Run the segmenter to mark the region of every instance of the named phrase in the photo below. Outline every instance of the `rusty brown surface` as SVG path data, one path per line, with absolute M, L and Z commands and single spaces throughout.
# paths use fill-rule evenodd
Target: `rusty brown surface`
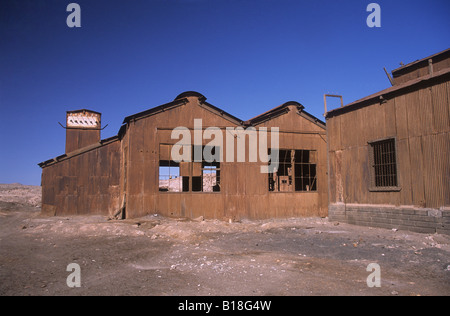
M 43 188 L 43 212 L 51 215 L 96 213 L 113 215 L 125 203 L 127 218 L 157 213 L 166 216 L 194 218 L 200 216 L 207 218 L 228 219 L 259 219 L 279 217 L 314 216 L 327 216 L 328 193 L 326 169 L 326 139 L 325 124 L 306 112 L 299 103 L 289 102 L 249 121 L 245 122 L 206 102 L 204 97 L 199 94 L 186 93 L 170 103 L 127 117 L 118 137 L 102 144 L 85 147 L 75 151 L 76 155 L 67 154 L 59 160 L 50 160 L 41 164 L 43 168 L 42 182 Z M 182 175 L 191 175 L 189 192 L 161 192 L 159 186 L 159 162 L 168 158 L 170 147 L 178 141 L 171 138 L 171 130 L 179 126 L 187 127 L 194 134 L 194 119 L 202 118 L 203 130 L 209 127 L 218 127 L 225 135 L 227 127 L 247 126 L 252 123 L 255 128 L 264 127 L 269 128 L 268 145 L 270 149 L 270 127 L 279 127 L 280 131 L 279 140 L 281 148 L 292 150 L 310 150 L 317 153 L 317 192 L 268 192 L 268 175 L 260 172 L 261 162 L 248 162 L 249 152 L 247 139 L 246 162 L 220 162 L 220 192 L 192 192 L 193 180 L 200 172 L 201 164 L 182 165 Z M 77 135 L 68 137 L 68 141 L 79 144 L 80 130 Z M 210 141 L 203 139 L 201 144 L 205 145 Z
M 327 118 L 327 123 L 329 142 L 330 193 L 330 203 L 376 204 L 385 205 L 413 205 L 418 207 L 439 209 L 450 205 L 450 115 L 450 67 L 435 69 L 433 76 L 425 72 L 420 78 L 417 73 L 410 80 L 334 111 Z M 398 174 L 398 188 L 382 192 L 373 192 L 369 190 L 371 169 L 369 143 L 388 138 L 395 139 Z M 428 71 L 428 58 L 404 67 L 397 71 L 405 74 L 408 67 L 416 68 L 423 65 Z M 447 65 L 450 60 L 449 51 L 444 51 L 445 61 L 440 54 L 432 56 L 440 66 Z M 383 101 L 376 96 L 384 96 Z

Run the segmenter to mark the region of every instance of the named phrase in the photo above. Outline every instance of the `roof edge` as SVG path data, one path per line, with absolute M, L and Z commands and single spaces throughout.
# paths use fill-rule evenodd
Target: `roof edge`
M 412 68 L 417 65 L 424 62 L 428 63 L 428 60 L 431 59 L 438 57 L 444 56 L 446 54 L 450 53 L 450 48 L 448 49 L 447 49 L 427 57 L 414 61 L 402 66 L 395 69 L 391 71 L 391 72 L 394 78 L 395 77 L 399 75 L 398 73 L 406 72 L 409 70 L 408 69 Z
M 169 109 L 170 108 L 186 104 L 188 102 L 187 98 L 184 98 L 180 99 L 176 99 L 173 101 L 141 112 L 125 117 L 125 118 L 122 124 L 126 124 L 132 121 L 144 118 L 164 111 Z
M 119 141 L 119 136 L 117 135 L 100 141 L 96 143 L 79 149 L 69 153 L 58 156 L 52 159 L 47 160 L 38 164 L 39 167 L 44 168 L 55 164 L 69 159 L 83 154 L 87 152 L 91 151 L 118 141 Z
M 438 72 L 417 78 L 396 86 L 391 87 L 378 92 L 348 104 L 343 107 L 337 108 L 327 112 L 325 117 L 327 118 L 335 116 L 354 110 L 360 106 L 362 106 L 367 103 L 370 103 L 377 99 L 384 101 L 386 97 L 396 93 L 402 93 L 403 90 L 406 90 L 417 85 L 425 84 L 431 81 L 439 79 L 447 75 L 450 75 L 450 67 Z
M 205 106 L 211 110 L 212 110 L 213 113 L 220 116 L 225 119 L 237 125 L 243 125 L 244 123 L 244 121 L 225 111 L 207 102 L 200 100 L 199 99 L 200 106 Z
M 66 111 L 67 114 L 73 113 L 88 112 L 96 114 L 101 115 L 102 113 L 95 111 L 87 109 L 80 109 L 78 110 Z
M 251 123 L 262 121 L 268 118 L 269 118 L 281 115 L 288 112 L 287 108 L 290 106 L 296 106 L 298 110 L 303 110 L 304 106 L 298 102 L 294 101 L 289 101 L 269 110 L 250 119 L 245 122 L 251 124 L 253 124 Z
M 187 91 L 178 95 L 174 100 L 182 99 L 190 97 L 197 97 L 197 98 L 206 100 L 206 97 L 200 93 L 195 91 Z
M 296 101 L 288 101 L 279 106 L 276 107 L 249 120 L 245 122 L 247 126 L 248 125 L 258 125 L 275 118 L 279 116 L 283 115 L 289 112 L 289 106 L 295 106 L 297 111 L 295 112 L 299 115 L 313 123 L 324 129 L 326 128 L 326 123 L 309 113 L 304 110 L 306 108 L 302 104 Z

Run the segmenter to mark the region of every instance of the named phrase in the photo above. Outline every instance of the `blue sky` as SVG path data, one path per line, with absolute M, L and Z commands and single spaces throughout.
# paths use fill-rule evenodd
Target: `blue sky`
M 450 48 L 450 2 L 446 0 L 404 0 L 376 1 L 381 7 L 381 28 L 369 28 L 366 23 L 368 0 L 323 1 L 271 0 L 86 0 L 73 1 L 53 0 L 1 0 L 0 5 L 0 118 L 3 132 L 0 153 L 0 183 L 40 184 L 41 170 L 36 164 L 64 153 L 65 147 L 65 132 L 57 123 L 64 122 L 66 111 L 86 108 L 101 112 L 103 124 L 110 124 L 102 133 L 102 139 L 116 135 L 124 117 L 173 100 L 181 92 L 192 90 L 205 94 L 209 102 L 242 119 L 246 120 L 290 100 L 301 102 L 308 112 L 323 119 L 323 93 L 342 94 L 346 104 L 388 87 L 389 83 L 383 69 L 394 70 L 402 62 L 407 63 Z M 68 28 L 66 7 L 71 2 L 79 3 L 81 10 L 81 28 Z

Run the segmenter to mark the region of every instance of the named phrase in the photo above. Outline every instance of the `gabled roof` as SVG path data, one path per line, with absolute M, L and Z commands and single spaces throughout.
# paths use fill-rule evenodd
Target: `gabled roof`
M 253 118 L 245 122 L 247 126 L 248 125 L 257 125 L 273 119 L 276 117 L 286 114 L 290 111 L 289 107 L 296 107 L 297 114 L 301 116 L 319 126 L 325 129 L 326 124 L 314 116 L 303 110 L 305 107 L 301 104 L 295 101 L 289 101 L 268 111 Z
M 242 125 L 244 121 L 211 104 L 206 101 L 206 97 L 199 93 L 194 91 L 187 91 L 177 96 L 174 101 L 167 103 L 145 111 L 129 116 L 124 119 L 123 124 L 127 124 L 127 123 L 154 115 L 159 113 L 164 112 L 179 106 L 187 104 L 189 97 L 194 97 L 198 98 L 200 106 L 221 117 L 237 125 Z
M 188 98 L 193 97 L 198 98 L 199 106 L 239 126 L 247 126 L 256 125 L 287 113 L 291 110 L 289 107 L 295 106 L 298 115 L 314 123 L 325 130 L 325 123 L 312 115 L 304 111 L 304 106 L 297 102 L 291 101 L 285 103 L 247 121 L 242 120 L 211 104 L 206 101 L 206 97 L 199 93 L 194 91 L 188 91 L 182 93 L 176 97 L 174 101 L 128 116 L 125 118 L 117 136 L 109 138 L 67 154 L 62 155 L 38 164 L 42 169 L 48 166 L 98 148 L 112 143 L 116 141 L 120 141 L 125 133 L 128 123 L 161 113 L 186 104 L 189 102 Z M 90 110 L 83 109 L 75 111 L 67 111 L 67 113 L 77 113 L 85 111 L 101 114 Z
M 304 106 L 297 102 L 293 101 L 290 101 L 283 104 L 263 113 L 245 122 L 249 125 L 259 124 L 266 121 L 289 112 L 289 106 L 296 106 L 299 111 L 303 110 Z

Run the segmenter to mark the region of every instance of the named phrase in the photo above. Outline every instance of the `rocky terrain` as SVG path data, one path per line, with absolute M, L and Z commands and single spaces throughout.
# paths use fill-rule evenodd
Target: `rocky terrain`
M 41 186 L 34 186 L 24 185 L 17 183 L 13 184 L 0 184 L 0 207 L 3 209 L 17 209 L 21 207 L 41 207 Z

